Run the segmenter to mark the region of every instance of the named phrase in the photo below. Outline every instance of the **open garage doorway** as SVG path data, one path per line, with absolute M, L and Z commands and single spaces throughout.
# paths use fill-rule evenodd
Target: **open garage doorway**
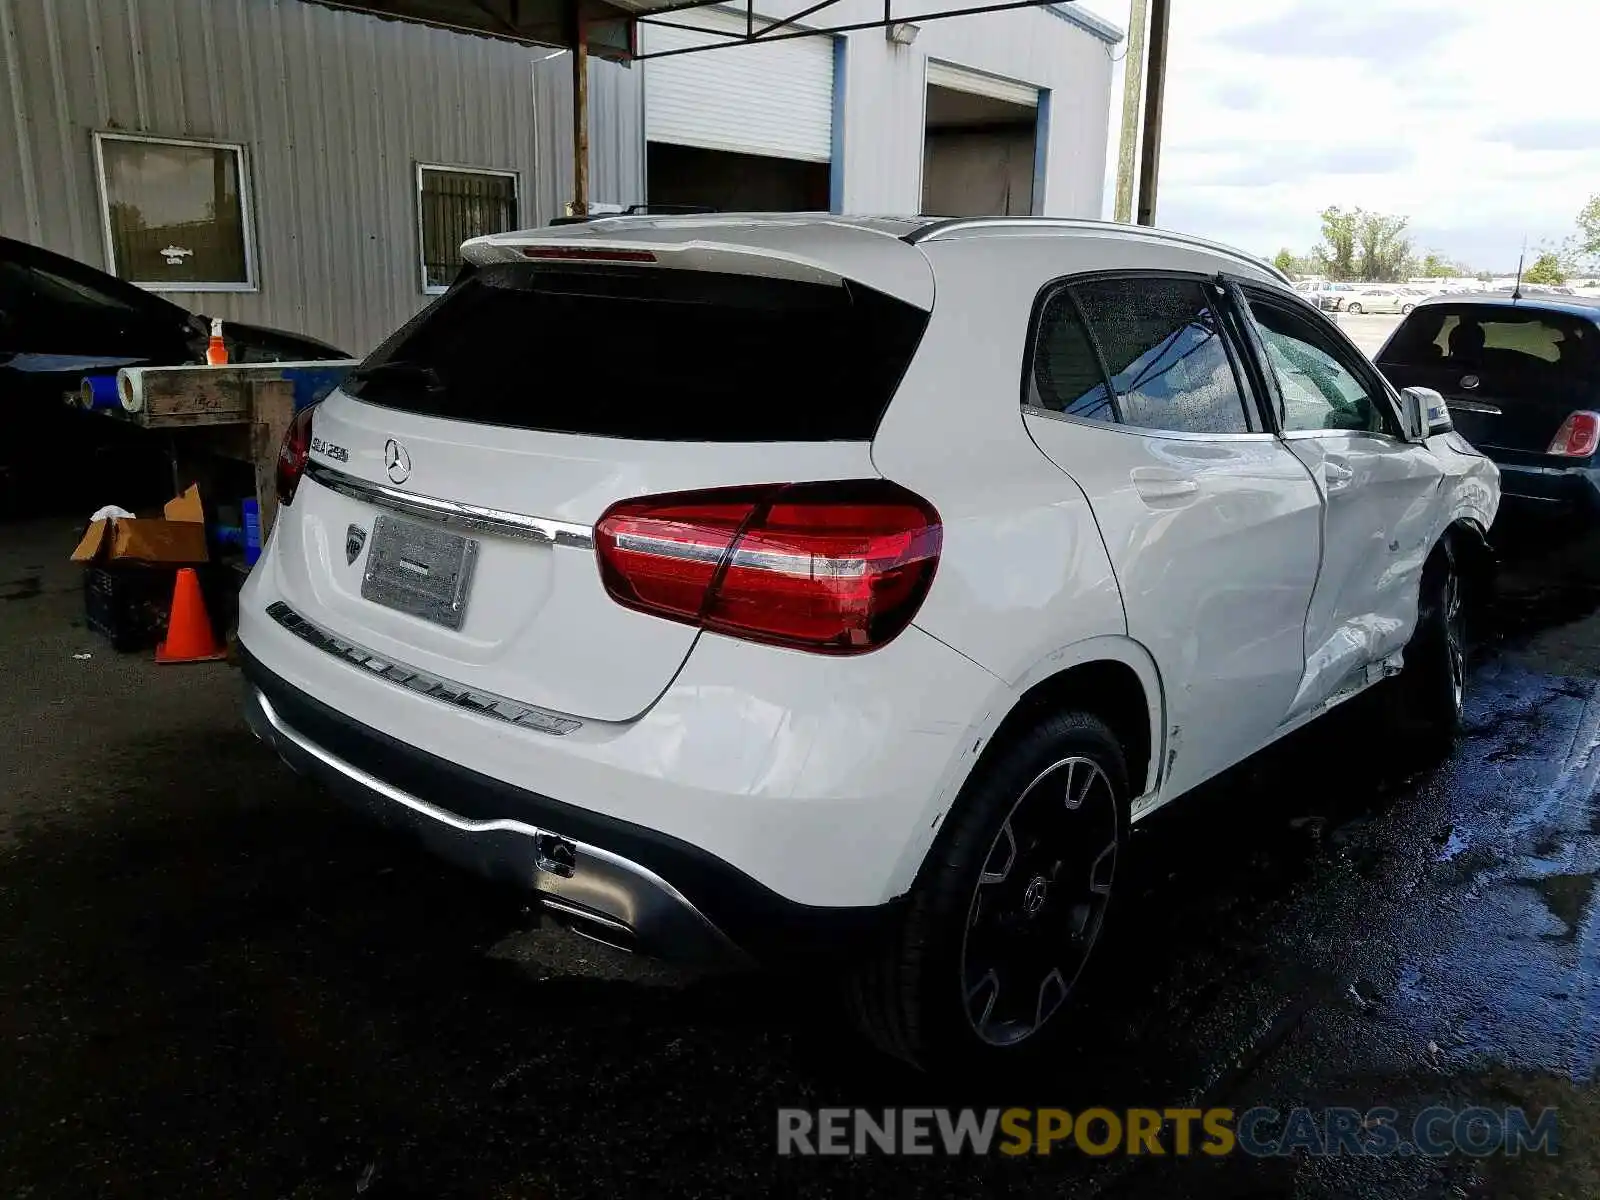
M 651 141 L 647 148 L 648 196 L 650 205 L 664 207 L 687 206 L 746 212 L 794 211 L 805 212 L 827 211 L 829 205 L 831 164 L 713 150 Z
M 714 53 L 671 53 L 719 43 L 718 37 L 703 30 L 720 30 L 727 38 L 745 35 L 746 15 L 698 8 L 687 23 L 703 31 L 646 24 L 640 30 L 645 51 L 667 55 L 643 64 L 646 141 L 646 196 L 652 207 L 688 206 L 726 211 L 828 211 L 832 184 L 835 83 L 838 53 L 832 37 L 796 37 L 760 45 L 723 47 Z
M 1037 211 L 1035 189 L 1042 119 L 1038 89 L 929 63 L 922 196 L 922 213 L 937 216 L 1027 215 Z

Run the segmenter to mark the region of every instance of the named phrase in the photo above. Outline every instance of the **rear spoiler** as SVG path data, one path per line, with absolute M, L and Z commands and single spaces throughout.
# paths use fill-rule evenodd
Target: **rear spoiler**
M 694 217 L 603 216 L 556 227 L 476 238 L 463 244 L 463 259 L 476 266 L 507 262 L 586 263 L 727 273 L 839 286 L 848 279 L 927 311 L 933 307 L 934 286 L 932 266 L 921 251 L 898 238 L 858 226 L 815 220 L 801 222 L 786 220 L 736 222 L 710 217 L 702 223 Z

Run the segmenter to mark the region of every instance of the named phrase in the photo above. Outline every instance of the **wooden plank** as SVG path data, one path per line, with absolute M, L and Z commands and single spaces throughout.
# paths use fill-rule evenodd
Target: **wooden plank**
M 261 539 L 264 545 L 276 513 L 276 466 L 283 438 L 294 418 L 294 384 L 289 380 L 255 380 L 250 387 L 251 457 L 255 477 L 256 493 L 260 508 Z
M 146 379 L 144 391 L 144 408 L 139 417 L 141 423 L 151 428 L 165 428 L 242 423 L 250 421 L 250 400 L 247 380 L 231 372 L 219 369 L 212 372 L 186 372 L 169 376 L 155 375 Z

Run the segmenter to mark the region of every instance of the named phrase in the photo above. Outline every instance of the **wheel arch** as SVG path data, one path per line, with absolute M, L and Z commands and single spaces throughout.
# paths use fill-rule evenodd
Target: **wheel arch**
M 1116 735 L 1128 760 L 1133 800 L 1150 793 L 1158 785 L 1164 746 L 1165 711 L 1164 694 L 1155 662 L 1144 646 L 1125 635 L 1100 635 L 1052 652 L 999 693 L 984 718 L 973 725 L 961 756 L 938 795 L 930 796 L 919 835 L 909 844 L 894 873 L 891 896 L 905 892 L 920 872 L 966 785 L 992 756 L 1003 752 L 1009 735 L 1040 714 L 1069 705 L 1102 718 Z
M 1466 587 L 1466 599 L 1471 608 L 1480 610 L 1492 593 L 1498 568 L 1498 559 L 1488 540 L 1486 526 L 1474 516 L 1461 514 L 1455 517 L 1440 535 L 1437 545 L 1448 543 Z

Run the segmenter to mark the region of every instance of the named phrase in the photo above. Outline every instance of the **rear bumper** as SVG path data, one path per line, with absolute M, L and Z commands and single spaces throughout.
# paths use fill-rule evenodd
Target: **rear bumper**
M 1583 465 L 1550 465 L 1509 462 L 1495 459 L 1500 471 L 1503 504 L 1527 511 L 1543 511 L 1555 514 L 1600 518 L 1600 468 Z
M 677 962 L 736 965 L 817 956 L 850 956 L 874 946 L 899 909 L 897 902 L 862 908 L 816 907 L 787 900 L 717 857 L 668 835 L 576 807 L 474 772 L 362 725 L 293 687 L 241 647 L 246 686 L 245 714 L 253 731 L 295 769 L 387 827 L 414 835 L 437 855 L 486 877 L 529 893 L 549 912 L 580 933 L 611 945 Z

